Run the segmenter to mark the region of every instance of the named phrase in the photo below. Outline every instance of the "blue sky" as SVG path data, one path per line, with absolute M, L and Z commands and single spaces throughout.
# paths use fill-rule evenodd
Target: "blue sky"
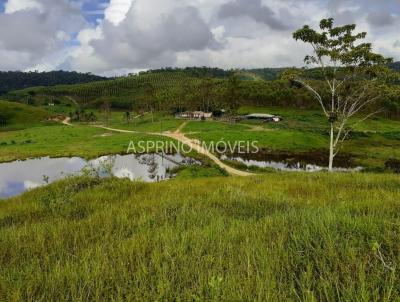
M 109 0 L 100 1 L 92 0 L 88 0 L 83 2 L 82 7 L 82 11 L 86 19 L 87 20 L 92 23 L 96 23 L 98 19 L 103 19 L 104 17 L 104 11 L 105 7 L 109 4 Z
M 310 52 L 308 46 L 293 40 L 292 32 L 305 24 L 316 27 L 322 18 L 334 17 L 338 24 L 356 23 L 359 30 L 368 32 L 367 41 L 373 43 L 375 51 L 400 61 L 400 37 L 398 33 L 400 26 L 400 0 L 176 0 L 0 0 L 0 70 L 49 70 L 62 68 L 108 75 L 122 74 L 150 68 L 196 66 L 211 66 L 225 68 L 240 68 L 302 66 L 304 56 Z
M 76 1 L 78 4 L 79 2 L 82 9 L 82 12 L 88 22 L 95 23 L 100 19 L 104 19 L 104 11 L 105 7 L 109 4 L 109 0 L 86 0 L 82 1 Z M 8 0 L 0 0 L 0 12 L 4 12 L 5 4 Z
M 6 0 L 0 0 L 0 12 L 4 12 L 4 7 Z

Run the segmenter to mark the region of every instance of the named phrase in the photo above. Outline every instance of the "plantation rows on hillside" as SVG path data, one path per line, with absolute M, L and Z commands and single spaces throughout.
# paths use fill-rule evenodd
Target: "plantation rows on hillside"
M 228 110 L 237 108 L 241 105 L 274 106 L 286 106 L 298 108 L 313 108 L 317 105 L 311 94 L 305 89 L 292 84 L 284 80 L 267 81 L 261 80 L 253 80 L 241 81 L 239 76 L 231 76 L 226 79 L 189 77 L 183 73 L 161 72 L 159 73 L 148 73 L 127 77 L 118 78 L 114 80 L 95 82 L 77 85 L 67 85 L 48 87 L 38 87 L 12 92 L 7 95 L 8 99 L 34 104 L 44 104 L 55 101 L 62 102 L 65 97 L 77 103 L 84 108 L 101 108 L 106 104 L 113 109 L 134 110 L 165 110 L 173 112 L 188 110 L 197 110 L 214 111 L 222 109 Z M 382 99 L 369 109 L 385 108 L 385 116 L 395 118 L 400 117 L 400 86 L 394 85 L 386 85 Z M 314 86 L 318 87 L 319 82 L 315 81 Z

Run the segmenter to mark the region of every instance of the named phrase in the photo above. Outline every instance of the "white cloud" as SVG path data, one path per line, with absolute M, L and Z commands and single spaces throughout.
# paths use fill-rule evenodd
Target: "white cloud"
M 1 59 L 0 64 L 0 69 L 14 70 L 19 69 L 29 69 L 35 66 L 47 66 L 49 61 L 57 61 L 52 58 L 60 52 L 59 56 L 63 55 L 67 47 L 65 45 L 71 40 L 74 33 L 79 31 L 87 26 L 80 10 L 75 4 L 66 0 L 9 0 L 6 4 L 5 9 L 5 13 L 0 14 L 0 51 L 8 60 Z M 52 69 L 57 66 L 48 66 Z M 11 62 L 18 62 L 12 65 Z
M 124 20 L 133 2 L 133 0 L 111 0 L 109 6 L 106 8 L 105 13 L 105 19 L 114 24 L 115 25 L 117 25 Z
M 42 4 L 37 2 L 34 0 L 9 0 L 5 5 L 5 13 L 10 14 L 19 11 L 29 9 L 36 9 L 43 10 L 43 8 Z
M 153 1 L 151 6 L 147 0 L 137 0 L 130 8 L 124 20 L 117 24 L 111 23 L 107 19 L 94 30 L 81 32 L 78 38 L 83 46 L 70 57 L 70 66 L 74 69 L 83 68 L 100 73 L 108 72 L 112 70 L 142 69 L 151 67 L 170 66 L 175 65 L 177 53 L 184 51 L 211 49 L 218 46 L 209 26 L 201 16 L 198 9 L 192 6 L 181 5 L 184 1 L 161 0 Z
M 220 26 L 218 26 L 212 29 L 211 31 L 214 36 L 215 40 L 219 42 L 223 42 L 225 33 L 226 31 L 225 27 L 222 25 Z
M 100 21 L 96 27 L 83 21 L 82 12 L 77 5 L 82 0 L 8 0 L 5 6 L 5 13 L 0 14 L 0 69 L 53 69 L 61 67 L 82 71 L 111 75 L 149 68 L 156 68 L 168 66 L 194 66 L 205 65 L 225 68 L 303 65 L 303 56 L 310 50 L 305 45 L 292 39 L 292 32 L 306 23 L 316 28 L 320 19 L 333 16 L 339 23 L 356 22 L 360 29 L 369 33 L 368 38 L 379 52 L 400 59 L 397 42 L 400 23 L 400 8 L 397 0 L 376 1 L 372 0 L 191 0 L 113 0 L 100 8 L 104 9 L 105 19 Z

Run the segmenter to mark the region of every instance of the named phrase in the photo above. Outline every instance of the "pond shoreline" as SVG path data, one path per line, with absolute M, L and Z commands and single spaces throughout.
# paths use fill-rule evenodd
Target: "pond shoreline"
M 89 160 L 79 157 L 62 157 L 58 158 L 44 157 L 32 159 L 14 161 L 0 164 L 0 199 L 12 197 L 31 189 L 42 186 L 67 177 L 84 174 L 94 175 L 100 177 L 114 176 L 120 178 L 128 178 L 133 181 L 134 180 L 140 179 L 146 182 L 156 182 L 176 177 L 171 171 L 178 167 L 182 166 L 201 165 L 202 163 L 194 159 L 177 153 L 168 155 L 153 153 L 147 154 L 136 154 L 104 156 Z

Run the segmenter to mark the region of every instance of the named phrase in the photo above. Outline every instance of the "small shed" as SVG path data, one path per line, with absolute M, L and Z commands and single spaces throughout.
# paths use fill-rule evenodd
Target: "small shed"
M 245 115 L 246 119 L 253 120 L 258 120 L 266 122 L 278 122 L 282 121 L 282 117 L 274 115 L 269 114 L 253 113 L 254 114 Z
M 213 117 L 213 113 L 209 112 L 197 111 L 186 111 L 188 112 L 184 112 L 176 114 L 176 118 L 187 119 L 199 120 L 204 119 L 210 119 Z

